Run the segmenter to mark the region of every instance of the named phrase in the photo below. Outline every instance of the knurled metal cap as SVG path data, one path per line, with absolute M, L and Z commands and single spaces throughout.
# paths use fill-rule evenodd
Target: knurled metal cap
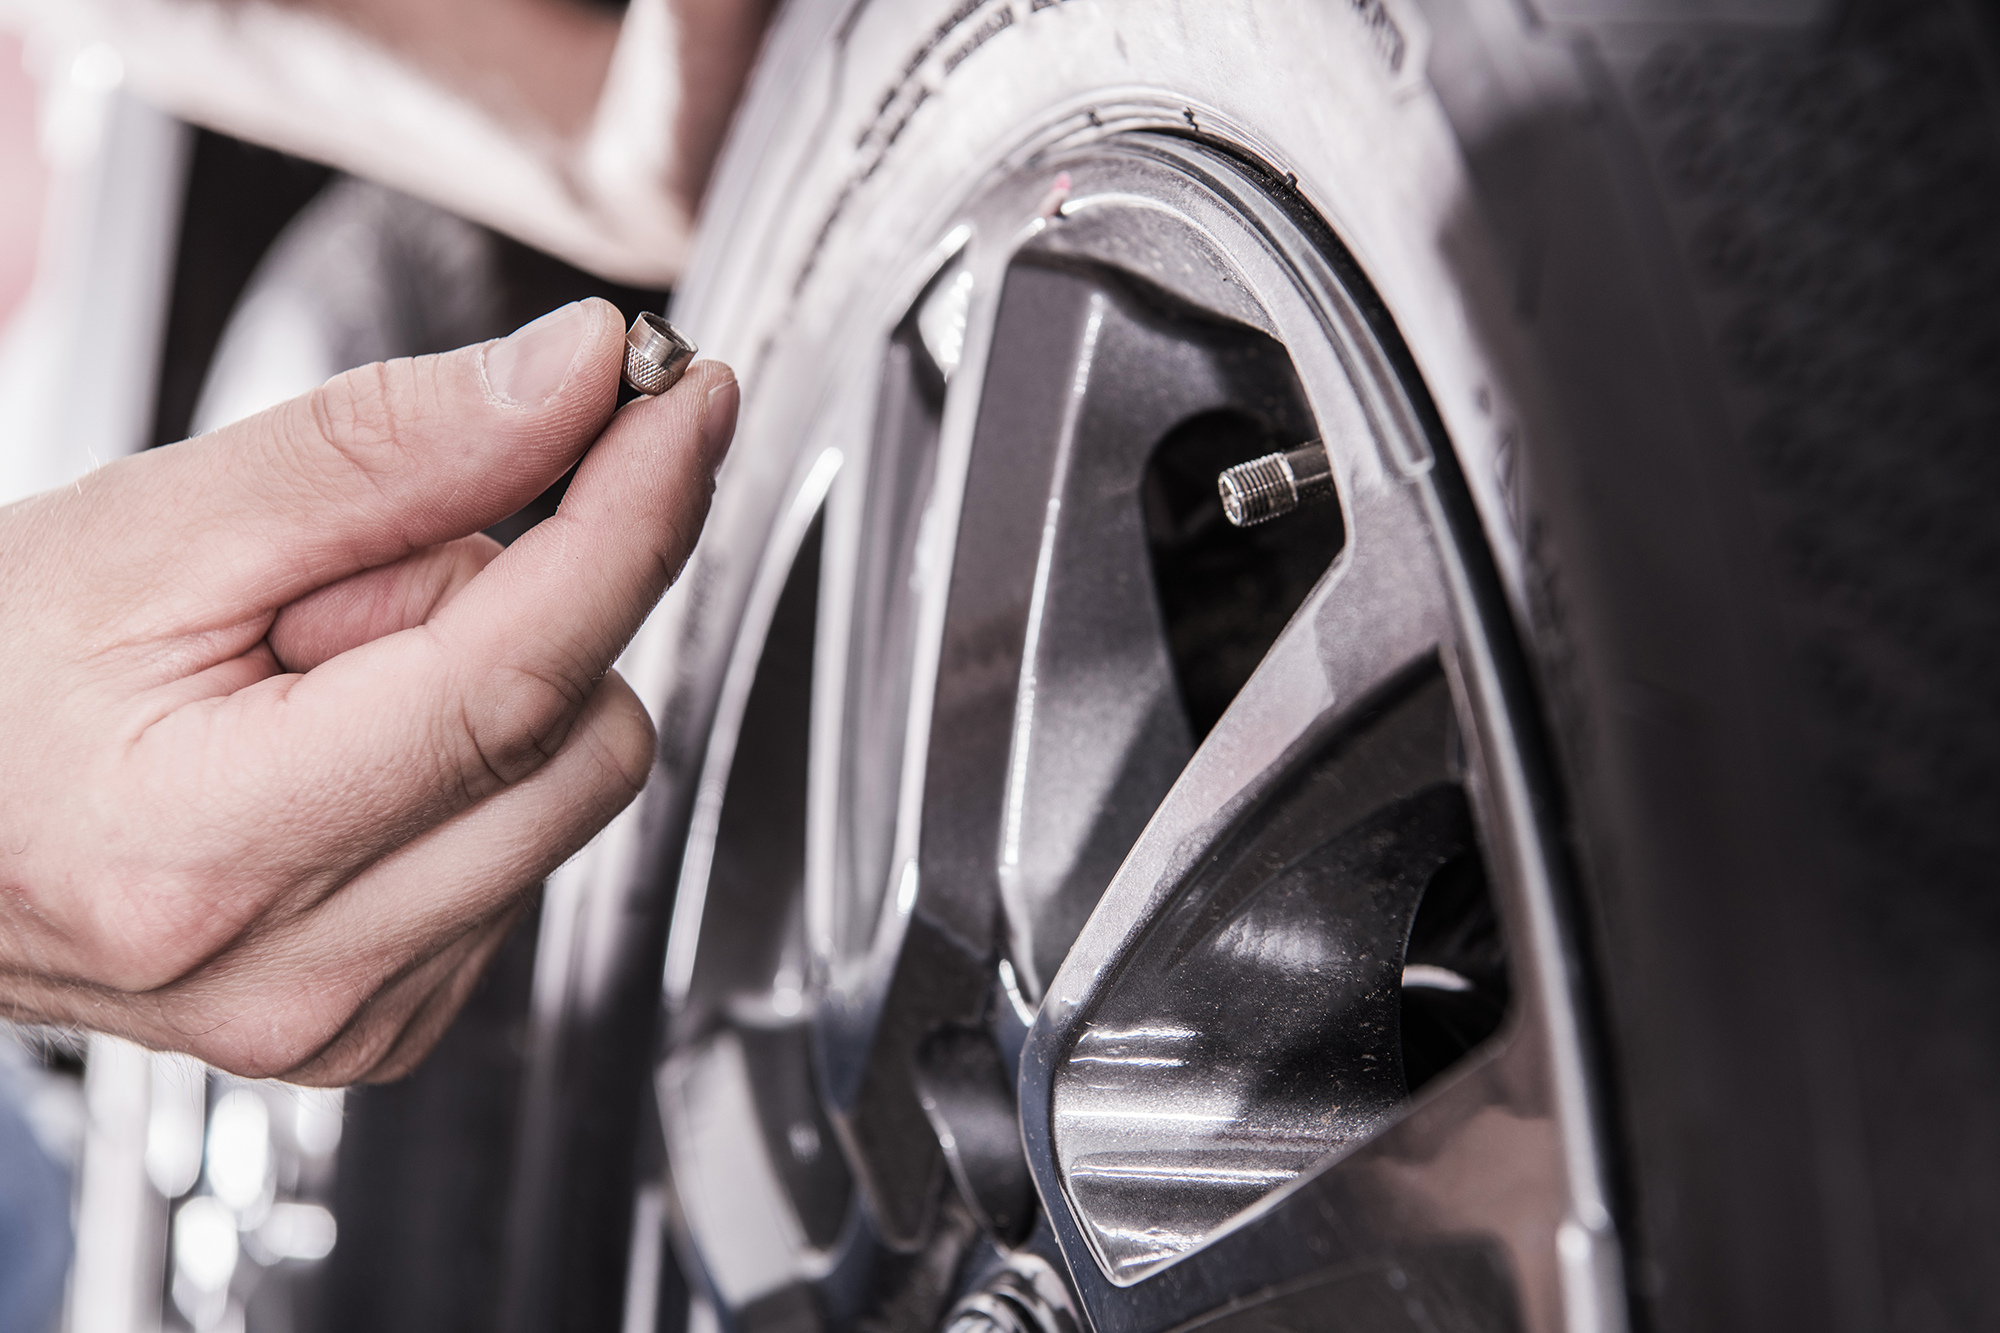
M 660 316 L 649 312 L 640 312 L 628 331 L 624 362 L 624 381 L 639 393 L 654 396 L 665 392 L 678 382 L 698 353 L 696 345 Z

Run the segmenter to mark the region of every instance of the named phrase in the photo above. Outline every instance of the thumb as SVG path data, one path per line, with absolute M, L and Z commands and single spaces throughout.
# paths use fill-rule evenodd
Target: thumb
M 136 489 L 163 523 L 128 540 L 149 543 L 182 571 L 192 618 L 214 620 L 274 608 L 334 581 L 478 531 L 517 511 L 569 469 L 602 431 L 614 408 L 623 352 L 623 318 L 609 302 L 591 299 L 554 310 L 504 339 L 439 355 L 376 363 L 336 377 L 310 393 L 207 435 L 138 458 L 117 485 Z

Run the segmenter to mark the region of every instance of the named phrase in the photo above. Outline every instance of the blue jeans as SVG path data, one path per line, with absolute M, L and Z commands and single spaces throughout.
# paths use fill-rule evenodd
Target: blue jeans
M 73 1246 L 70 1218 L 70 1183 L 67 1171 L 46 1154 L 17 1103 L 12 1081 L 0 1077 L 0 1333 L 49 1333 L 57 1327 Z

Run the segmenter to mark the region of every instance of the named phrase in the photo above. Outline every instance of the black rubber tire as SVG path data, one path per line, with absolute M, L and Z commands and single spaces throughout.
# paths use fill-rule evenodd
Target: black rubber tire
M 1628 1272 L 1642 1328 L 1971 1329 L 2000 1316 L 2000 741 L 2000 525 L 2000 154 L 1990 18 L 1947 3 L 1854 3 L 1792 31 L 1573 29 L 1586 96 L 1565 110 L 1476 134 L 1473 90 L 1516 52 L 1473 38 L 1475 0 L 1437 0 L 1430 78 L 1459 127 L 1488 228 L 1512 263 L 1516 298 L 1503 317 L 1526 332 L 1560 429 L 1529 440 L 1519 487 L 1535 614 L 1530 633 L 1567 782 L 1623 1163 Z

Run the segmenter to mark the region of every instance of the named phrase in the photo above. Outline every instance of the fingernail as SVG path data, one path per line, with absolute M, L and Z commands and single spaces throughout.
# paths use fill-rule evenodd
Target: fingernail
M 575 302 L 543 315 L 485 350 L 485 373 L 488 387 L 501 402 L 515 406 L 538 405 L 554 397 L 566 385 L 591 322 L 581 302 Z
M 718 467 L 733 438 L 740 404 L 740 390 L 734 376 L 710 390 L 701 427 L 701 436 L 706 460 L 711 471 Z

